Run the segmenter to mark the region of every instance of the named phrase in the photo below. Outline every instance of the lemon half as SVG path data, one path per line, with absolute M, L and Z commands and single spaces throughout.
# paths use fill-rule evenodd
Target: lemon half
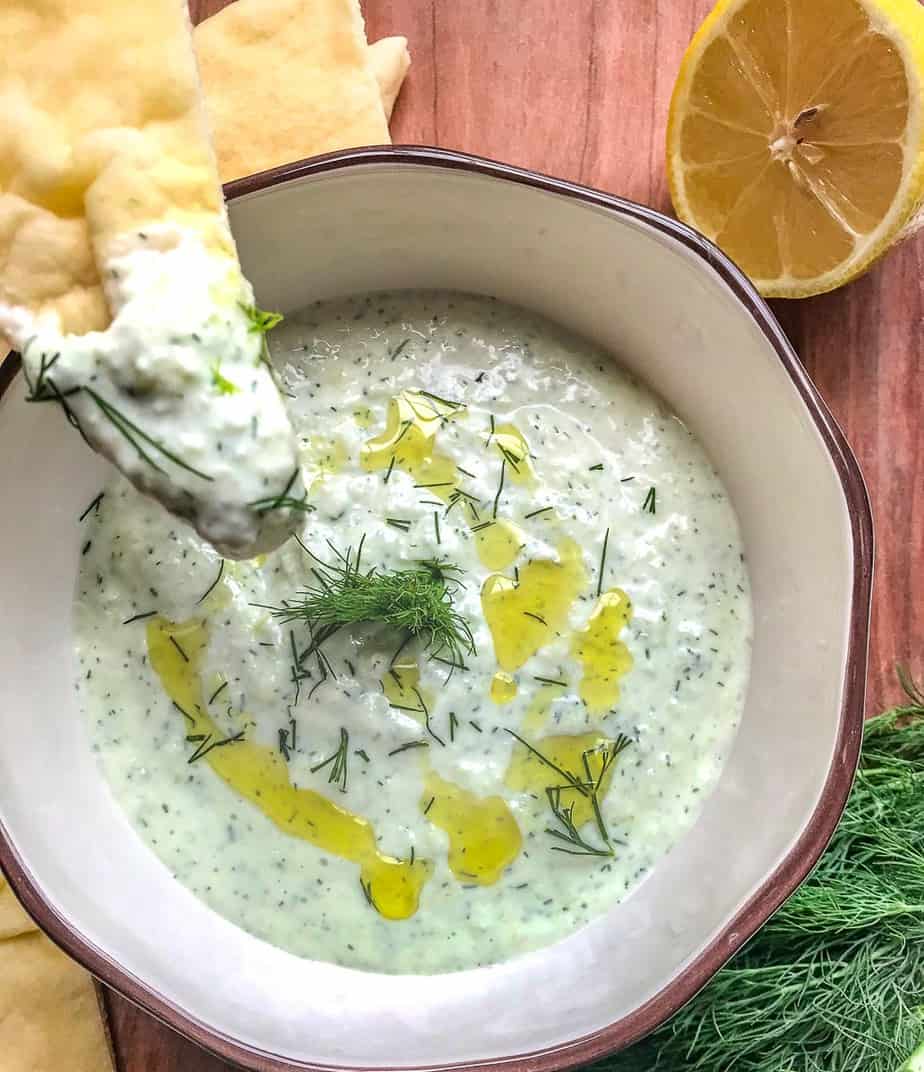
M 918 0 L 720 0 L 695 36 L 684 57 L 671 104 L 667 141 L 668 178 L 676 214 L 711 238 L 742 267 L 766 296 L 799 297 L 830 290 L 858 276 L 893 244 L 918 213 L 924 196 L 924 9 Z

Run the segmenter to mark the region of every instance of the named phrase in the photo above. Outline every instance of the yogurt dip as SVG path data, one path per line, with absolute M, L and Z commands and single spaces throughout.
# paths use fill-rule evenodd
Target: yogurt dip
M 624 898 L 692 825 L 721 772 L 741 716 L 749 668 L 752 617 L 748 579 L 735 512 L 703 449 L 667 407 L 604 353 L 533 314 L 480 297 L 430 291 L 367 295 L 308 307 L 275 330 L 271 350 L 296 432 L 310 508 L 297 539 L 249 562 L 224 561 L 194 533 L 119 477 L 80 521 L 83 552 L 77 595 L 78 688 L 97 756 L 114 795 L 137 830 L 178 880 L 237 925 L 295 954 L 380 972 L 444 972 L 498 962 L 565 937 Z M 369 576 L 376 592 L 422 586 L 461 624 L 454 645 L 443 646 L 383 620 L 332 627 L 317 616 L 325 599 L 343 614 Z M 379 614 L 395 618 L 400 599 L 389 596 Z

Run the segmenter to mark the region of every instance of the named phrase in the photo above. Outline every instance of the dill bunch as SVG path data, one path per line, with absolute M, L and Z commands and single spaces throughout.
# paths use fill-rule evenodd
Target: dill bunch
M 330 545 L 336 560 L 327 563 L 316 556 L 299 540 L 303 549 L 313 560 L 312 572 L 316 583 L 300 590 L 296 598 L 271 611 L 284 623 L 305 621 L 313 639 L 301 659 L 319 649 L 320 645 L 345 626 L 363 623 L 382 623 L 403 632 L 406 638 L 422 638 L 431 657 L 443 659 L 454 667 L 464 665 L 464 654 L 475 651 L 474 640 L 466 619 L 454 609 L 454 595 L 459 585 L 460 568 L 437 560 L 421 561 L 415 569 L 401 570 L 361 569 L 362 539 L 355 554 L 349 549 L 344 553 Z
M 860 770 L 843 818 L 829 848 L 808 880 L 702 993 L 647 1039 L 596 1067 L 605 1072 L 894 1072 L 924 1039 L 924 691 L 900 671 L 908 703 L 866 723 Z

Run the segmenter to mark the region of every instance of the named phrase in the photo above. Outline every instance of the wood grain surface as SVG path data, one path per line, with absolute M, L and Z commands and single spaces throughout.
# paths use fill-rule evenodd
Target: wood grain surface
M 408 37 L 414 61 L 392 122 L 394 142 L 434 144 L 469 151 L 598 187 L 668 211 L 662 148 L 669 98 L 684 47 L 711 6 L 711 0 L 364 0 L 369 40 L 399 31 Z M 774 306 L 788 334 L 858 455 L 873 498 L 878 546 L 867 709 L 873 714 L 899 699 L 893 669 L 897 661 L 924 672 L 924 304 L 920 287 L 924 265 L 924 236 L 908 242 L 858 283 L 828 296 Z M 107 999 L 120 1072 L 223 1072 L 230 1067 L 197 1049 L 111 992 Z M 190 0 L 194 19 L 201 19 L 224 6 L 223 0 Z

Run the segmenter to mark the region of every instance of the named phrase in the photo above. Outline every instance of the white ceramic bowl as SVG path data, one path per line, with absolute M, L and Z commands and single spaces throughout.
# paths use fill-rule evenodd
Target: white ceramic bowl
M 9 360 L 0 374 L 0 455 L 3 501 L 0 517 L 0 682 L 0 860 L 18 895 L 52 938 L 109 984 L 200 1043 L 253 1069 L 497 1066 L 548 1069 L 584 1062 L 636 1039 L 672 1013 L 751 935 L 809 871 L 835 828 L 851 782 L 860 742 L 872 555 L 871 516 L 856 462 L 769 311 L 739 272 L 708 241 L 657 213 L 592 191 L 472 158 L 435 150 L 373 150 L 331 155 L 231 185 L 231 217 L 246 270 L 263 306 L 289 312 L 310 300 L 366 290 L 432 286 L 487 293 L 534 309 L 600 343 L 668 400 L 704 443 L 730 491 L 741 522 L 753 587 L 755 626 L 752 675 L 742 727 L 729 763 L 698 824 L 625 902 L 571 938 L 498 966 L 447 975 L 382 977 L 297 958 L 238 929 L 196 899 L 137 838 L 99 775 L 74 697 L 70 606 L 80 545 L 77 516 L 105 476 L 105 465 L 87 452 L 56 410 L 24 405 L 22 378 Z

